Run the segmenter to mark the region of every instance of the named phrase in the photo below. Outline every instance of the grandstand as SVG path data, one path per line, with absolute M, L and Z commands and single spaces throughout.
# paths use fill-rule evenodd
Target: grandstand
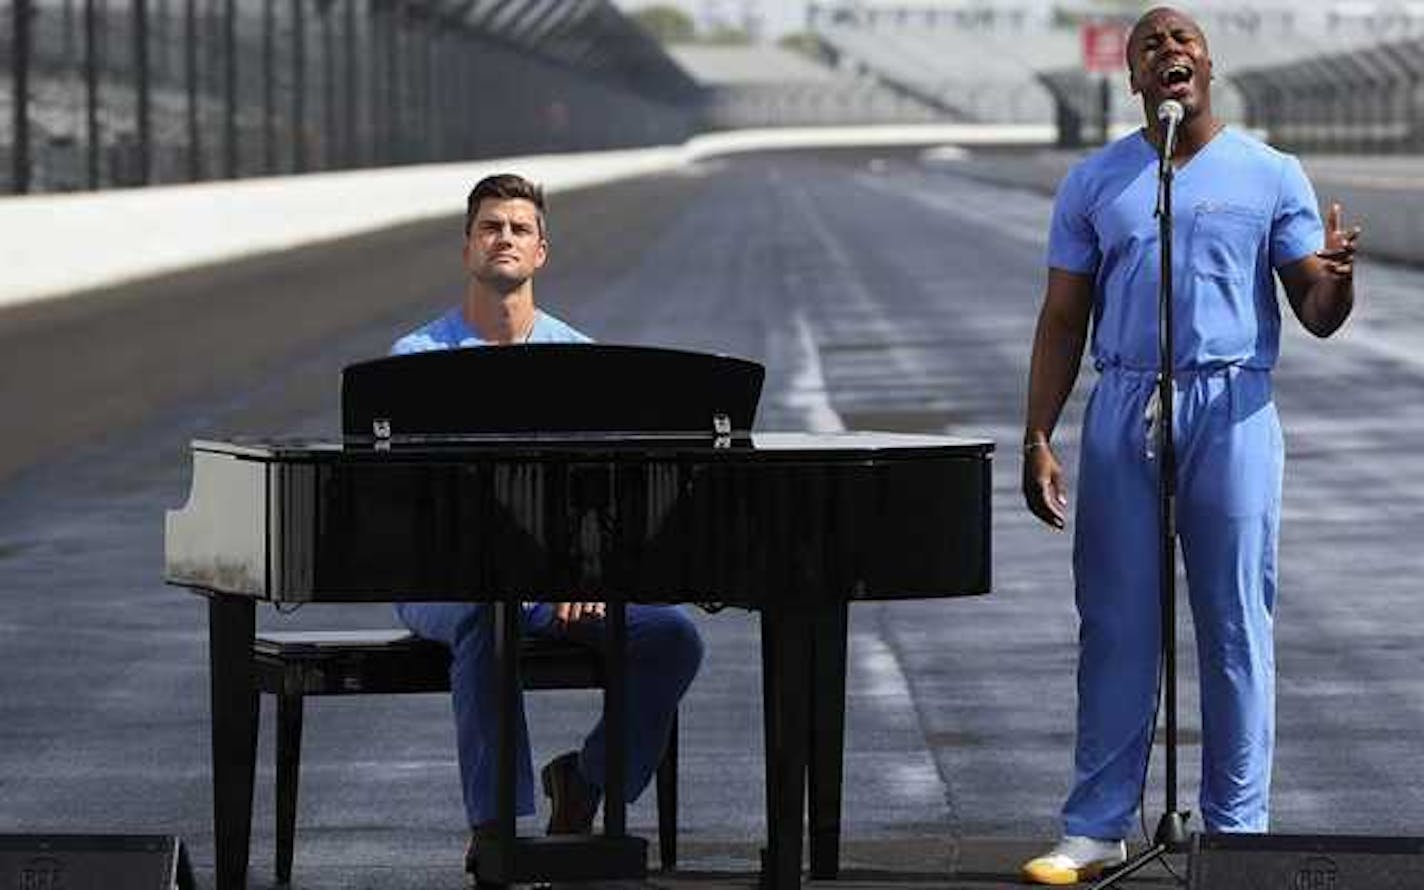
M 1101 6 L 1087 3 L 1035 4 L 1007 2 L 871 2 L 864 0 L 811 3 L 808 18 L 812 30 L 839 68 L 873 78 L 917 97 L 955 119 L 980 122 L 1057 123 L 1063 144 L 1076 144 L 1102 131 L 1105 93 L 1107 122 L 1130 127 L 1141 119 L 1140 103 L 1130 94 L 1125 74 L 1093 75 L 1082 70 L 1079 24 L 1104 18 Z M 1220 2 L 1181 3 L 1196 16 L 1209 36 L 1218 83 L 1214 111 L 1226 120 L 1265 129 L 1286 142 L 1318 144 L 1350 138 L 1363 145 L 1419 144 L 1420 132 L 1411 124 L 1420 71 L 1418 34 L 1424 33 L 1424 4 L 1352 2 L 1315 4 Z
M 668 47 L 669 54 L 702 89 L 700 121 L 710 129 L 778 126 L 924 122 L 941 118 L 937 108 L 909 94 L 886 86 L 876 77 L 835 70 L 801 54 L 772 46 L 706 45 L 687 44 Z
M 855 22 L 838 22 L 817 27 L 815 32 L 841 68 L 875 76 L 940 109 L 948 117 L 961 121 L 1007 123 L 1041 123 L 1053 119 L 1052 96 L 1034 79 L 1037 66 L 1071 65 L 1077 58 L 1076 33 L 1060 33 L 1047 29 L 1012 31 L 966 28 L 951 19 L 948 24 L 928 27 L 919 21 L 865 27 Z

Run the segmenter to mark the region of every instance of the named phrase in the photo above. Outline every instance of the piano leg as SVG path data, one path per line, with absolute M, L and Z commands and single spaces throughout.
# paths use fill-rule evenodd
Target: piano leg
M 492 862 L 483 848 L 479 859 L 481 884 L 501 884 L 513 883 L 518 852 L 516 818 L 516 742 L 520 703 L 519 693 L 520 685 L 518 653 L 522 633 L 520 604 L 501 600 L 493 603 L 493 614 L 497 669 L 497 683 L 500 695 L 496 752 L 499 764 L 496 794 L 496 861 Z
M 605 740 L 604 815 L 605 836 L 618 839 L 626 834 L 626 719 L 627 704 L 626 693 L 626 602 L 619 600 L 607 603 L 605 650 L 604 726 Z
M 810 694 L 811 708 L 808 816 L 810 874 L 813 879 L 833 879 L 838 875 L 843 777 L 847 627 L 847 603 L 816 613 L 813 644 L 814 671 Z
M 252 656 L 255 628 L 255 604 L 251 598 L 209 593 L 209 644 L 211 687 L 211 727 L 214 816 L 215 876 L 217 890 L 241 890 L 246 887 L 254 782 L 259 706 Z
M 768 844 L 763 858 L 761 886 L 769 890 L 793 890 L 800 887 L 805 785 L 809 728 L 810 661 L 813 615 L 807 611 L 770 607 L 762 611 L 761 624 L 763 655 L 764 707 L 766 746 Z
M 780 795 L 781 771 L 778 767 L 780 747 L 780 675 L 775 668 L 778 651 L 774 636 L 777 631 L 776 617 L 768 607 L 760 612 L 762 658 L 765 796 L 767 843 L 760 851 L 761 886 L 762 890 L 772 885 L 771 864 L 771 846 L 777 835 L 775 816 Z

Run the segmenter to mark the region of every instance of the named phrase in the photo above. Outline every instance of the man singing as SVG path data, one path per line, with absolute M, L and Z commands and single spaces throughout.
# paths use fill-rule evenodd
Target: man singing
M 1122 862 L 1144 781 L 1154 724 L 1161 648 L 1159 572 L 1159 487 L 1156 424 L 1170 422 L 1176 451 L 1179 533 L 1196 630 L 1202 702 L 1202 818 L 1207 832 L 1261 832 L 1267 830 L 1274 723 L 1273 611 L 1283 446 L 1270 386 L 1281 333 L 1273 270 L 1298 320 L 1319 338 L 1338 330 L 1353 306 L 1352 271 L 1358 228 L 1344 231 L 1339 207 L 1333 205 L 1324 231 L 1313 191 L 1296 160 L 1222 124 L 1211 111 L 1212 62 L 1205 37 L 1191 17 L 1165 6 L 1145 13 L 1131 31 L 1126 52 L 1130 86 L 1141 97 L 1148 126 L 1103 148 L 1073 167 L 1058 191 L 1049 237 L 1047 286 L 1032 353 L 1024 445 L 1023 492 L 1030 511 L 1053 528 L 1065 527 L 1068 490 L 1050 438 L 1077 372 L 1091 322 L 1093 363 L 1100 374 L 1083 418 L 1073 562 L 1080 634 L 1074 785 L 1063 808 L 1063 839 L 1051 851 L 1023 865 L 1024 878 L 1041 884 L 1075 884 Z M 1171 161 L 1175 168 L 1173 212 L 1174 418 L 1157 412 L 1159 248 L 1155 210 L 1161 140 L 1157 110 L 1168 99 L 1185 109 Z

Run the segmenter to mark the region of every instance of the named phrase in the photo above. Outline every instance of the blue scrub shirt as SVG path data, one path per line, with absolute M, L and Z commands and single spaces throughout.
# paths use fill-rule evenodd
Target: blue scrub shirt
M 493 345 L 478 336 L 465 321 L 461 307 L 456 306 L 430 322 L 398 339 L 391 348 L 391 355 L 397 355 L 456 348 Z M 590 338 L 555 317 L 536 309 L 535 322 L 526 343 L 582 343 L 593 342 Z
M 1175 173 L 1173 190 L 1174 322 L 1174 368 L 1182 369 L 1232 364 L 1261 369 L 1272 368 L 1278 355 L 1280 318 L 1272 272 L 1320 249 L 1324 238 L 1315 195 L 1297 160 L 1227 127 Z M 1140 130 L 1113 143 L 1074 168 L 1059 189 L 1050 230 L 1048 266 L 1096 278 L 1091 354 L 1098 365 L 1150 369 L 1158 368 L 1158 222 L 1154 215 L 1157 185 L 1157 152 Z

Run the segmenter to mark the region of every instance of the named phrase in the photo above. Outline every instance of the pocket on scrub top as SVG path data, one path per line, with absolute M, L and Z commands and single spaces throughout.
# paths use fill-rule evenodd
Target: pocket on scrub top
M 1194 209 L 1190 246 L 1192 271 L 1196 274 L 1235 280 L 1249 279 L 1253 274 L 1266 236 L 1266 214 L 1246 206 L 1207 202 L 1201 202 Z

